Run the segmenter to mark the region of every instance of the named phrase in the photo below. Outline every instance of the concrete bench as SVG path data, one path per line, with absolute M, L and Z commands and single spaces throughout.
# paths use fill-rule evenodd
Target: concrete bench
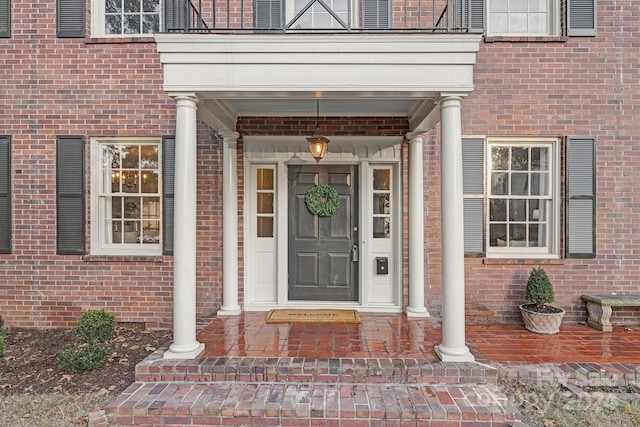
M 587 325 L 607 333 L 612 331 L 612 326 L 610 322 L 610 318 L 612 313 L 612 307 L 636 306 L 640 306 L 640 295 L 612 294 L 600 294 L 596 295 L 582 295 L 582 299 L 587 303 L 588 318 Z

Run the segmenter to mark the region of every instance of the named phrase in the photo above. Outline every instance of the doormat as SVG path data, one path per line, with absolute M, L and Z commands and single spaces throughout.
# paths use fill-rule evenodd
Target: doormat
M 266 318 L 266 323 L 341 323 L 356 324 L 360 323 L 360 317 L 357 310 L 321 309 L 276 309 L 270 311 Z

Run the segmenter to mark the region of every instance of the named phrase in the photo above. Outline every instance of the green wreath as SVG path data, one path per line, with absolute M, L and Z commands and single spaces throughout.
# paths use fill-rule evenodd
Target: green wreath
M 310 213 L 320 217 L 328 217 L 335 213 L 339 206 L 340 205 L 338 192 L 332 187 L 328 185 L 315 185 L 308 190 L 305 196 L 305 203 Z

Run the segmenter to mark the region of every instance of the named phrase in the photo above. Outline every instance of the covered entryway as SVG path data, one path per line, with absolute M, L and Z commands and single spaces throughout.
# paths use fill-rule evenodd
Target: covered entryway
M 394 305 L 376 302 L 375 280 L 382 277 L 375 272 L 376 259 L 387 257 L 364 244 L 363 227 L 377 217 L 360 212 L 361 240 L 359 270 L 362 286 L 365 271 L 372 285 L 360 287 L 355 303 L 372 310 L 387 311 L 399 309 L 414 317 L 429 316 L 425 303 L 424 248 L 424 178 L 423 150 L 425 134 L 439 125 L 441 169 L 435 172 L 441 181 L 443 341 L 436 349 L 443 360 L 458 361 L 474 359 L 465 344 L 463 200 L 462 191 L 461 118 L 462 101 L 473 89 L 473 69 L 481 38 L 478 34 L 397 33 L 381 34 L 340 33 L 330 34 L 217 34 L 156 34 L 156 40 L 164 70 L 164 88 L 176 101 L 176 130 L 175 205 L 181 207 L 174 216 L 174 342 L 164 356 L 168 358 L 193 357 L 202 351 L 195 337 L 195 276 L 196 219 L 197 117 L 222 137 L 223 165 L 223 302 L 217 315 L 237 315 L 253 303 L 247 290 L 250 272 L 273 282 L 264 284 L 262 294 L 278 306 L 290 304 L 287 292 L 288 214 L 276 210 L 273 214 L 256 212 L 255 217 L 272 215 L 274 230 L 271 238 L 239 231 L 239 190 L 244 184 L 244 203 L 249 199 L 252 174 L 258 168 L 270 168 L 275 176 L 276 209 L 287 205 L 287 174 L 296 159 L 309 164 L 308 148 L 302 150 L 281 134 L 260 132 L 241 136 L 236 126 L 240 117 L 258 117 L 257 126 L 273 117 L 314 117 L 318 98 L 333 117 L 407 117 L 409 132 L 392 145 L 408 144 L 408 185 L 399 188 L 409 201 L 394 219 L 401 223 L 406 212 L 406 252 L 391 250 L 404 255 L 398 264 L 409 264 L 405 272 L 399 267 L 401 281 L 393 289 Z M 375 192 L 370 184 L 376 167 L 387 168 L 398 178 L 402 160 L 379 158 L 375 153 L 388 149 L 370 142 L 376 135 L 369 126 L 361 128 L 349 150 L 336 151 L 338 156 L 325 164 L 359 164 L 359 176 L 370 181 L 360 193 L 360 208 L 372 209 L 372 200 L 362 198 L 365 191 Z M 269 275 L 245 268 L 242 284 L 239 278 L 239 247 L 250 248 L 254 241 L 264 243 L 255 254 L 271 259 Z M 238 162 L 238 141 L 241 137 L 244 163 Z M 405 243 L 397 234 L 387 240 L 393 245 Z M 378 218 L 370 227 L 369 233 L 385 218 Z M 332 153 L 336 134 L 328 133 L 332 141 Z M 253 224 L 255 219 L 243 211 L 243 218 L 250 218 Z M 244 168 L 244 183 L 239 182 Z M 305 142 L 299 134 L 295 141 Z M 346 140 L 350 135 L 337 133 Z
M 288 296 L 291 301 L 309 300 L 314 301 L 358 301 L 358 253 L 359 249 L 358 232 L 358 190 L 357 171 L 355 166 L 343 165 L 319 166 L 289 166 L 289 217 Z M 339 206 L 331 215 L 323 216 L 311 213 L 306 200 L 307 192 L 319 185 L 335 190 L 339 197 Z M 327 200 L 321 196 L 318 202 L 326 204 Z

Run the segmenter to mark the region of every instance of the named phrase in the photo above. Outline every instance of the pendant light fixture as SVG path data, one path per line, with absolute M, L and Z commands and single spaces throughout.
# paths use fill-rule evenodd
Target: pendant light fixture
M 325 157 L 327 153 L 329 140 L 325 137 L 320 134 L 319 131 L 318 120 L 319 122 L 319 99 L 316 100 L 317 104 L 316 127 L 315 133 L 311 137 L 305 138 L 308 142 L 309 149 L 312 155 L 317 163 Z

